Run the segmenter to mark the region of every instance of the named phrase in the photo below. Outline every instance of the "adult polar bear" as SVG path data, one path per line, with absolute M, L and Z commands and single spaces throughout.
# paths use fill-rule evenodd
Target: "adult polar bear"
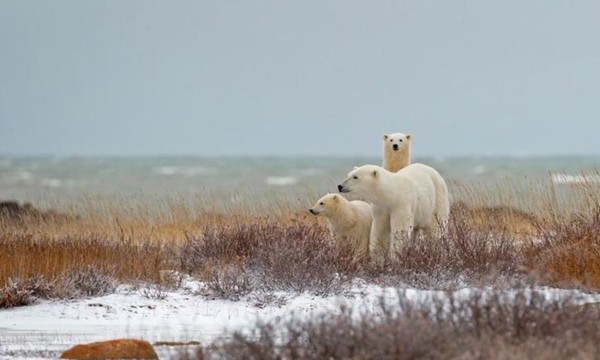
M 373 219 L 370 236 L 369 245 L 371 260 L 376 264 L 381 265 L 388 253 L 391 260 L 397 260 L 397 255 L 401 248 L 404 240 L 415 235 L 418 231 L 422 231 L 431 236 L 440 236 L 445 229 L 449 215 L 449 203 L 447 186 L 444 180 L 436 170 L 426 165 L 417 163 L 408 166 L 395 173 L 374 165 L 366 165 L 356 168 L 348 174 L 347 178 L 338 186 L 338 190 L 343 193 L 352 193 L 353 197 L 364 200 L 372 205 Z
M 383 134 L 383 162 L 382 167 L 391 172 L 396 172 L 410 164 L 412 139 L 412 135 L 399 132 L 395 133 L 387 134 Z

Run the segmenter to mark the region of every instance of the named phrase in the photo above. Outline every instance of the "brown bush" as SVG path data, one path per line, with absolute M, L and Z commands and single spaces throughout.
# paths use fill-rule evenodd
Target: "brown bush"
M 428 301 L 414 303 L 401 296 L 399 303 L 387 303 L 382 300 L 379 308 L 358 313 L 347 308 L 306 320 L 296 319 L 257 324 L 253 331 L 244 333 L 237 332 L 232 337 L 201 349 L 200 355 L 206 358 L 255 359 L 429 359 L 455 358 L 466 359 L 502 358 L 511 359 L 544 358 L 594 358 L 600 348 L 600 324 L 589 319 L 598 318 L 598 311 L 590 307 L 577 305 L 572 300 L 553 301 L 534 291 L 524 290 L 513 295 L 494 292 L 490 293 L 476 292 L 464 299 L 449 295 Z
M 213 273 L 203 289 L 201 291 L 201 295 L 218 298 L 234 300 L 238 300 L 252 291 L 252 286 L 248 274 L 244 273 L 243 270 L 237 267 L 227 266 L 221 269 L 213 268 Z
M 248 266 L 263 282 L 269 289 L 302 291 L 311 290 L 320 293 L 329 293 L 336 290 L 337 283 L 336 262 L 334 248 L 326 238 L 327 232 L 300 226 L 289 229 L 285 238 L 272 237 L 269 245 L 258 248 L 254 256 L 249 259 Z
M 540 245 L 529 247 L 525 253 L 524 266 L 537 275 L 542 280 L 550 284 L 566 286 L 581 286 L 588 289 L 600 290 L 600 205 L 593 213 L 577 215 L 573 218 L 562 223 L 558 223 L 544 231 L 541 237 L 542 241 Z
M 78 269 L 73 269 L 67 272 L 55 281 L 51 295 L 53 297 L 64 298 L 76 298 L 84 296 L 99 296 L 113 293 L 116 287 L 116 280 L 114 276 L 114 269 L 91 264 L 85 265 Z
M 32 295 L 32 292 L 27 285 L 20 281 L 16 281 L 12 279 L 8 279 L 7 284 L 0 288 L 0 309 L 28 305 L 35 301 L 35 299 Z
M 283 227 L 273 222 L 263 222 L 258 224 L 244 225 L 236 225 L 221 229 L 207 229 L 202 238 L 190 238 L 182 247 L 180 263 L 186 271 L 202 275 L 209 279 L 212 284 L 221 286 L 228 277 L 214 277 L 220 270 L 213 268 L 236 267 L 259 282 L 258 287 L 263 289 L 312 290 L 319 292 L 330 292 L 337 284 L 338 272 L 344 270 L 348 271 L 358 269 L 352 259 L 350 249 L 334 249 L 328 231 L 325 227 L 313 224 L 309 225 L 299 222 Z
M 181 246 L 180 259 L 181 266 L 185 271 L 190 273 L 201 274 L 211 269 L 216 264 L 223 264 L 242 261 L 252 255 L 256 250 L 260 243 L 267 241 L 267 237 L 270 237 L 273 232 L 280 232 L 279 228 L 273 225 L 255 224 L 234 224 L 234 225 L 222 228 L 206 228 L 201 237 L 188 237 L 187 241 Z
M 383 274 L 387 280 L 395 279 L 399 282 L 421 288 L 451 288 L 468 284 L 476 285 L 483 282 L 494 283 L 495 279 L 501 276 L 515 275 L 519 260 L 518 252 L 512 240 L 492 232 L 473 231 L 467 223 L 454 219 L 450 222 L 447 234 L 439 239 L 434 239 L 423 236 L 408 240 L 397 255 L 398 261 L 389 264 Z M 380 275 L 376 269 L 371 269 L 370 275 L 376 277 Z

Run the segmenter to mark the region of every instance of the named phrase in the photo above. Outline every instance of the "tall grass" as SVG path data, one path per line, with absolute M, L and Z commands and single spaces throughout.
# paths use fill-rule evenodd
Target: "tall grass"
M 382 271 L 371 268 L 367 262 L 356 262 L 349 254 L 349 249 L 335 248 L 323 223 L 306 212 L 315 199 L 302 197 L 276 197 L 271 203 L 237 202 L 227 207 L 213 205 L 217 199 L 207 197 L 132 198 L 87 196 L 57 207 L 62 212 L 30 213 L 14 217 L 0 216 L 0 289 L 15 289 L 33 294 L 27 282 L 31 279 L 44 279 L 55 286 L 70 275 L 87 268 L 114 278 L 115 282 L 161 282 L 164 269 L 184 272 L 213 283 L 213 292 L 227 297 L 227 289 L 238 289 L 223 282 L 235 282 L 253 289 L 288 289 L 302 291 L 328 292 L 337 291 L 343 283 L 357 277 L 401 282 L 423 287 L 451 287 L 466 283 L 494 282 L 499 278 L 596 290 L 600 288 L 600 210 L 599 185 L 593 183 L 557 186 L 549 182 L 513 182 L 507 180 L 494 186 L 451 184 L 453 203 L 449 232 L 442 240 L 418 239 L 404 249 L 397 264 L 391 264 Z

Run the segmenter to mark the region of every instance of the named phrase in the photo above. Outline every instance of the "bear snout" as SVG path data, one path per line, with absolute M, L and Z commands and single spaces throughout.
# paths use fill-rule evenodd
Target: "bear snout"
M 317 215 L 317 213 L 314 209 L 310 208 L 312 209 L 309 209 L 309 212 L 314 215 Z
M 338 185 L 338 191 L 341 193 L 346 193 L 350 191 L 342 185 L 340 185 L 342 184 Z
M 394 151 L 397 151 L 399 147 L 398 144 L 393 144 L 393 146 L 392 146 Z

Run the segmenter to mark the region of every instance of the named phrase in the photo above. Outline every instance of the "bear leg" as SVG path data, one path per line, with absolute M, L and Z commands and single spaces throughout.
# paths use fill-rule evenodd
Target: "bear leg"
M 412 213 L 403 211 L 396 215 L 392 214 L 390 221 L 391 232 L 390 257 L 393 261 L 399 261 L 398 256 L 404 245 L 411 240 L 415 230 L 413 217 Z
M 385 261 L 385 257 L 389 249 L 390 243 L 390 224 L 389 215 L 374 213 L 374 217 L 371 228 L 369 243 L 369 253 L 372 264 L 377 267 L 382 267 Z

